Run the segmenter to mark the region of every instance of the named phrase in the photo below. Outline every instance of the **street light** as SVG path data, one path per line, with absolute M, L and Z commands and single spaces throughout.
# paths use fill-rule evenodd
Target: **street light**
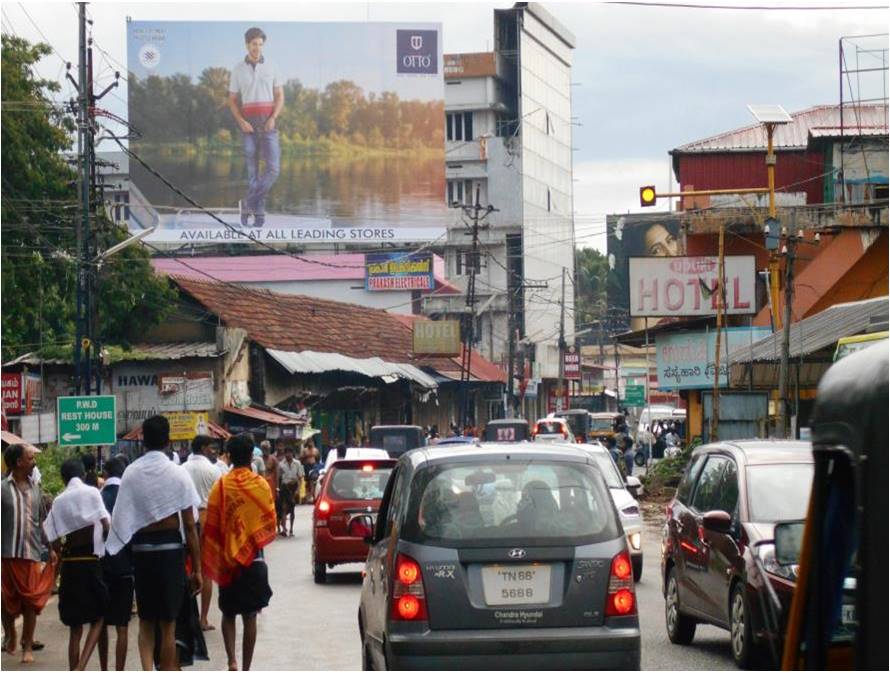
M 145 238 L 151 234 L 156 230 L 157 226 L 153 226 L 139 232 L 127 239 L 101 252 L 93 261 L 100 264 L 107 259 L 118 252 Z

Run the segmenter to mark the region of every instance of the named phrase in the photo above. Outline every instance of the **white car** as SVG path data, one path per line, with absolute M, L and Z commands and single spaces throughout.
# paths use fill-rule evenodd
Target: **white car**
M 641 579 L 643 564 L 642 535 L 643 529 L 643 521 L 639 504 L 635 497 L 631 494 L 630 489 L 637 491 L 642 485 L 636 477 L 628 476 L 626 482 L 622 480 L 621 474 L 608 449 L 599 442 L 576 445 L 580 448 L 589 452 L 602 473 L 622 522 L 631 556 L 634 579 L 636 583 Z
M 334 462 L 338 460 L 389 459 L 390 457 L 386 450 L 375 448 L 357 447 L 355 448 L 347 448 L 344 456 L 339 456 L 336 448 L 332 448 L 328 453 L 323 467 L 320 472 L 320 476 L 323 476 Z
M 573 436 L 567 422 L 563 418 L 547 417 L 538 420 L 532 427 L 531 434 L 534 441 L 544 441 L 573 442 Z

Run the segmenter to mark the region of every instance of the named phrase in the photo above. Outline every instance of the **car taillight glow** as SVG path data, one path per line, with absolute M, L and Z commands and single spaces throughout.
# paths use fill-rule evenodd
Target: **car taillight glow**
M 629 553 L 625 550 L 616 555 L 612 560 L 605 609 L 605 616 L 628 616 L 636 613 L 636 605 L 631 562 Z
M 621 589 L 612 596 L 612 603 L 616 614 L 621 615 L 627 615 L 633 610 L 635 601 L 633 592 L 626 589 Z
M 330 512 L 331 507 L 329 502 L 325 500 L 321 500 L 318 505 L 318 509 L 319 513 L 326 514 Z
M 402 557 L 398 563 L 397 574 L 399 581 L 406 585 L 411 585 L 420 577 L 420 570 L 418 564 L 411 559 Z
M 362 471 L 365 472 L 373 472 L 374 470 L 374 466 L 372 465 L 367 464 L 362 466 Z
M 395 620 L 409 621 L 427 619 L 427 612 L 424 585 L 419 564 L 412 558 L 400 553 L 397 557 L 395 577 L 393 583 L 391 618 Z
M 416 618 L 420 612 L 421 604 L 417 597 L 410 595 L 403 595 L 398 599 L 397 606 L 398 612 L 401 617 L 406 620 L 411 620 Z

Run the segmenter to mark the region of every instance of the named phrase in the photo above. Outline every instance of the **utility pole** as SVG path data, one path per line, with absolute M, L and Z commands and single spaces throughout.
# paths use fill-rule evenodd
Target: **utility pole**
M 725 250 L 724 246 L 725 224 L 722 219 L 720 223 L 718 246 L 718 262 L 717 297 L 715 365 L 714 381 L 712 397 L 712 410 L 709 433 L 709 441 L 714 442 L 719 439 L 720 384 L 720 372 L 722 337 L 723 317 L 725 309 L 724 293 L 725 281 Z
M 562 277 L 560 309 L 560 325 L 558 346 L 559 354 L 559 376 L 558 393 L 556 403 L 556 411 L 562 411 L 565 397 L 565 379 L 564 360 L 566 347 L 565 332 L 565 282 L 566 268 L 562 267 Z
M 780 426 L 779 430 L 782 437 L 789 438 L 789 422 L 788 375 L 790 351 L 790 333 L 792 317 L 792 307 L 794 291 L 793 284 L 793 269 L 797 239 L 794 235 L 787 237 L 785 247 L 782 252 L 786 253 L 783 322 L 782 326 L 783 332 L 779 376 Z
M 477 184 L 474 202 L 472 206 L 462 206 L 463 213 L 471 218 L 472 224 L 465 223 L 470 227 L 469 234 L 472 238 L 471 250 L 468 267 L 468 278 L 465 308 L 462 324 L 461 385 L 459 423 L 461 428 L 465 427 L 470 417 L 469 408 L 471 401 L 470 388 L 472 349 L 475 329 L 476 277 L 479 266 L 479 229 L 483 221 L 489 214 L 498 210 L 490 205 L 483 208 L 480 204 L 480 190 Z
M 90 104 L 87 79 L 87 63 L 86 10 L 85 3 L 79 3 L 79 45 L 77 90 L 78 94 L 77 120 L 78 136 L 78 158 L 80 213 L 76 231 L 77 256 L 76 277 L 76 334 L 74 348 L 75 370 L 75 393 L 80 395 L 84 384 L 88 394 L 91 387 L 88 374 L 85 378 L 84 356 L 88 360 L 90 354 L 88 336 L 90 319 L 87 294 L 88 282 L 87 273 L 90 205 L 90 187 L 91 173 L 89 159 L 90 154 L 91 134 L 89 115 Z

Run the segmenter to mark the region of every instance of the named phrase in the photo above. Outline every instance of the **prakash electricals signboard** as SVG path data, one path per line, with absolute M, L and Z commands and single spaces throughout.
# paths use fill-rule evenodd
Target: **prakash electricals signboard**
M 716 315 L 718 307 L 718 257 L 633 257 L 628 260 L 630 315 L 635 317 L 706 316 Z M 755 256 L 726 256 L 724 266 L 725 314 L 751 314 L 756 312 L 755 278 Z
M 412 254 L 404 253 L 370 253 L 366 255 L 366 290 L 371 291 L 433 290 L 435 286 L 433 267 L 433 257 L 431 253 Z
M 142 161 L 129 158 L 131 230 L 157 226 L 147 242 L 174 244 L 248 243 L 259 241 L 267 244 L 425 242 L 442 237 L 449 219 L 445 199 L 444 79 L 440 25 L 425 23 L 300 23 L 251 20 L 243 21 L 127 21 L 129 85 L 128 92 L 129 122 L 138 134 L 129 145 Z M 159 179 L 159 174 L 205 209 L 198 208 Z

